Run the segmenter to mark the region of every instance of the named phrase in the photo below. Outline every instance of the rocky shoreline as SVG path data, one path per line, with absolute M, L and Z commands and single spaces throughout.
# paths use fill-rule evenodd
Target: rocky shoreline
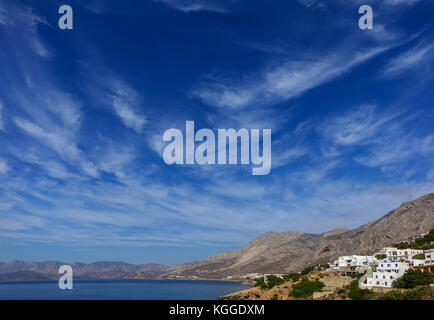
M 337 271 L 316 271 L 305 276 L 311 281 L 321 281 L 326 286 L 319 292 L 314 292 L 312 296 L 307 299 L 312 300 L 345 300 L 348 298 L 340 293 L 347 288 L 354 279 L 348 276 L 341 276 Z M 278 285 L 277 285 L 270 289 L 264 289 L 260 287 L 254 287 L 219 297 L 220 300 L 295 300 L 295 298 L 290 295 L 294 286 L 301 281 L 287 281 Z

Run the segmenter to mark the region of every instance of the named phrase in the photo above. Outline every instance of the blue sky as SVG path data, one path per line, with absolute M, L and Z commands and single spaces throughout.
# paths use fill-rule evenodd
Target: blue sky
M 0 238 L 0 262 L 16 259 L 77 261 L 120 260 L 136 263 L 156 262 L 172 264 L 201 259 L 213 254 L 239 247 L 263 232 L 292 230 L 316 233 L 339 227 L 352 228 L 378 218 L 403 202 L 433 191 L 434 173 L 434 90 L 434 31 L 433 26 L 434 2 L 425 0 L 402 1 L 312 0 L 282 1 L 236 0 L 67 1 L 74 10 L 74 30 L 62 32 L 57 25 L 59 7 L 64 1 L 23 1 L 1 0 L 0 5 Z M 250 167 L 233 165 L 167 166 L 162 159 L 163 132 L 170 128 L 184 129 L 186 120 L 194 120 L 197 128 L 272 128 L 272 170 L 268 176 L 252 176 Z M 358 9 L 361 4 L 371 4 L 374 12 L 374 30 L 358 29 Z

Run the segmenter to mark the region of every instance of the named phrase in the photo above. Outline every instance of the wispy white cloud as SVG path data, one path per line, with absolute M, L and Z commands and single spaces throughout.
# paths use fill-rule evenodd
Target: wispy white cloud
M 385 3 L 389 5 L 413 5 L 421 1 L 422 0 L 385 0 Z
M 127 127 L 133 130 L 138 134 L 142 133 L 143 127 L 147 122 L 146 118 L 138 113 L 138 96 L 137 92 L 118 79 L 112 78 L 109 85 L 112 95 L 112 104 L 113 108 L 126 127 Z
M 0 131 L 4 131 L 5 129 L 4 130 L 3 114 L 2 114 L 4 106 L 3 102 L 0 99 Z
M 311 7 L 316 7 L 321 8 L 325 7 L 325 5 L 323 1 L 319 0 L 298 0 L 296 1 L 306 7 L 310 8 Z
M 21 45 L 21 42 L 28 44 L 37 55 L 46 58 L 50 57 L 53 54 L 46 44 L 41 39 L 37 28 L 41 25 L 49 25 L 46 19 L 37 13 L 33 8 L 14 1 L 7 0 L 0 5 L 0 23 L 6 27 L 14 30 L 15 36 L 13 40 L 17 42 L 13 46 Z
M 146 117 L 141 113 L 140 99 L 139 93 L 120 78 L 105 68 L 100 68 L 100 69 L 86 65 L 82 65 L 83 69 L 85 69 L 87 74 L 91 74 L 94 80 L 95 87 L 102 92 L 96 97 L 92 97 L 94 98 L 104 105 L 110 105 L 115 113 L 124 125 L 126 127 L 134 131 L 138 134 L 141 134 L 145 125 L 148 121 Z
M 282 150 L 281 148 L 280 152 L 275 152 L 277 151 L 276 149 L 272 158 L 272 168 L 275 169 L 281 167 L 290 163 L 308 154 L 309 153 L 308 149 L 304 146 L 297 145 L 295 146 L 286 145 L 286 149 Z
M 92 177 L 98 176 L 98 172 L 97 168 L 91 161 L 87 160 L 82 150 L 79 148 L 76 134 L 80 128 L 82 116 L 80 109 L 80 105 L 73 98 L 52 86 L 45 86 L 41 84 L 30 89 L 35 93 L 28 93 L 20 97 L 17 101 L 29 116 L 18 116 L 13 118 L 14 125 L 34 141 L 27 146 L 34 145 L 35 141 L 50 150 L 63 161 L 65 161 L 75 167 L 79 166 L 81 171 Z M 59 161 L 55 160 L 46 154 L 40 153 L 33 153 L 33 158 L 29 155 L 25 157 L 24 161 L 30 163 L 37 164 L 42 167 L 52 176 L 58 178 L 63 178 L 72 176 L 65 167 Z M 22 150 L 14 150 L 17 155 L 22 154 Z M 32 106 L 28 105 L 31 98 Z M 34 108 L 37 104 L 38 108 Z M 21 147 L 25 147 L 24 143 Z
M 363 105 L 352 109 L 342 116 L 337 117 L 327 121 L 321 129 L 323 136 L 327 137 L 333 144 L 340 145 L 349 145 L 366 142 L 366 140 L 376 135 L 383 127 L 383 125 L 397 117 L 400 113 L 382 113 L 378 112 L 378 107 L 374 105 Z
M 378 47 L 362 52 L 351 53 L 346 50 L 338 51 L 334 54 L 309 60 L 290 61 L 286 61 L 273 68 L 269 69 L 247 81 L 241 83 L 215 80 L 205 82 L 196 89 L 192 91 L 192 95 L 197 97 L 207 104 L 218 107 L 236 109 L 243 108 L 252 103 L 272 103 L 281 101 L 296 97 L 301 95 L 307 91 L 312 89 L 336 78 L 360 64 L 389 49 L 391 47 Z
M 366 155 L 359 155 L 354 158 L 357 162 L 366 166 L 375 167 L 385 167 L 402 163 L 404 161 L 410 161 L 416 157 L 423 157 L 433 153 L 434 149 L 433 136 L 421 137 L 414 137 L 408 134 L 401 133 L 399 136 L 390 134 L 379 138 L 371 144 Z M 395 169 L 395 174 L 397 173 L 396 166 L 391 167 Z
M 37 148 L 28 148 L 24 151 L 14 147 L 9 148 L 9 153 L 13 155 L 18 158 L 21 162 L 36 165 L 44 169 L 47 173 L 50 176 L 57 179 L 62 179 L 73 178 L 74 174 L 69 170 L 59 161 L 49 157 L 46 158 L 41 155 Z
M 420 44 L 401 54 L 397 57 L 389 61 L 387 65 L 383 69 L 380 74 L 381 77 L 389 78 L 400 74 L 406 71 L 408 71 L 426 67 L 428 63 L 434 60 L 434 45 L 430 44 Z
M 106 11 L 106 7 L 103 0 L 88 0 L 86 1 L 82 1 L 81 0 L 80 5 L 89 11 L 96 14 L 100 14 L 105 12 Z
M 73 159 L 78 159 L 80 152 L 76 146 L 75 146 L 64 132 L 50 132 L 46 131 L 35 123 L 21 118 L 15 118 L 14 121 L 17 126 L 25 132 L 57 152 L 61 155 L 68 158 Z
M 118 91 L 118 96 L 114 98 L 113 107 L 116 113 L 121 119 L 125 126 L 134 130 L 139 134 L 142 132 L 143 127 L 147 122 L 146 118 L 137 114 L 133 109 L 129 103 L 125 100 L 125 96 L 119 95 Z
M 258 200 L 273 192 L 271 187 L 267 187 L 262 184 L 256 183 L 247 183 L 230 179 L 219 179 L 213 184 L 207 185 L 206 189 L 213 194 L 217 195 L 231 198 L 235 198 L 239 200 L 248 199 L 253 199 Z
M 315 0 L 297 0 L 297 2 L 304 6 L 308 8 L 323 8 L 327 6 L 333 5 L 337 5 L 348 6 L 349 2 L 353 3 L 357 5 L 370 4 L 363 0 L 337 0 L 333 1 Z M 401 5 L 409 6 L 413 5 L 422 1 L 423 0 L 373 0 L 371 4 L 372 6 L 376 5 L 377 9 L 380 5 L 380 9 L 385 9 L 381 5 L 383 4 L 391 6 L 395 6 L 397 7 Z
M 234 0 L 155 0 L 153 1 L 163 3 L 172 8 L 187 13 L 191 12 L 206 11 L 220 13 L 225 13 L 227 10 L 227 6 L 234 2 Z
M 9 170 L 9 168 L 7 164 L 6 160 L 0 158 L 0 173 L 5 174 L 7 174 Z
M 5 9 L 1 7 L 1 4 L 0 7 L 0 24 L 3 24 L 1 25 L 6 26 L 6 13 Z
M 272 163 L 272 168 L 276 169 L 294 162 L 305 156 L 310 156 L 312 153 L 311 146 L 306 142 L 306 138 L 308 134 L 312 129 L 309 122 L 303 122 L 298 124 L 295 130 L 290 130 L 285 133 L 278 138 L 273 140 L 272 148 L 273 152 Z
M 351 156 L 355 162 L 364 166 L 380 168 L 386 172 L 394 171 L 395 174 L 406 168 L 406 164 L 413 159 L 428 157 L 434 150 L 433 135 L 418 135 L 405 129 L 405 125 L 415 119 L 415 115 L 404 117 L 404 111 L 391 110 L 381 111 L 376 105 L 363 105 L 356 108 L 351 109 L 345 114 L 328 120 L 319 130 L 320 134 L 324 140 L 321 147 L 323 155 L 332 158 L 337 158 L 346 154 L 352 154 L 357 148 L 363 147 Z
M 397 33 L 390 31 L 384 24 L 376 23 L 375 26 L 367 35 L 372 37 L 378 41 L 378 42 L 391 41 L 398 39 L 401 35 Z
M 119 146 L 115 145 L 107 140 L 105 150 L 100 156 L 97 162 L 98 168 L 103 171 L 114 174 L 121 182 L 128 178 L 128 173 L 126 169 L 136 157 L 136 151 L 133 147 L 129 147 L 125 145 Z

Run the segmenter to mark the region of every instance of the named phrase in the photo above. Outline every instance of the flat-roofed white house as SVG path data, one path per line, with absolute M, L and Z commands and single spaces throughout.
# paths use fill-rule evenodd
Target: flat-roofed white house
M 392 261 L 396 261 L 398 262 L 401 260 L 405 260 L 407 261 L 412 260 L 412 257 L 418 254 L 422 254 L 424 250 L 410 249 L 399 249 L 392 247 L 384 247 L 380 253 L 385 254 L 386 254 L 388 260 Z
M 424 250 L 425 256 L 425 264 L 429 265 L 433 265 L 434 263 L 434 249 Z
M 351 268 L 355 268 L 369 266 L 373 265 L 378 263 L 378 260 L 373 256 L 366 256 L 352 255 L 350 256 L 342 256 L 335 260 L 332 265 L 332 269 Z
M 425 257 L 424 261 L 423 259 L 423 264 L 415 264 L 413 267 L 413 268 L 418 270 L 425 271 L 429 272 L 434 275 L 434 249 L 429 249 L 424 251 Z
M 411 259 L 413 260 L 409 260 L 409 263 L 408 261 L 410 267 L 418 266 L 422 266 L 425 265 L 425 260 L 417 259 Z
M 360 285 L 363 288 L 382 287 L 391 288 L 394 281 L 404 275 L 404 273 L 408 270 L 409 266 L 408 263 L 383 260 L 379 263 L 376 271 L 372 272 L 372 276 L 367 277 L 365 283 Z

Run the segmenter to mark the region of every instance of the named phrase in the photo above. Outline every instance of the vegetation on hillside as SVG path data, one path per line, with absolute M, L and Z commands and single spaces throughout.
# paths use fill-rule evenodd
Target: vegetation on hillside
M 262 278 L 256 279 L 255 286 L 260 287 L 263 289 L 270 289 L 277 285 L 281 284 L 281 283 L 285 282 L 285 280 L 277 276 L 273 275 L 269 275 L 268 277 L 267 275 L 266 281 Z
M 398 290 L 393 290 L 379 297 L 378 300 L 433 300 L 434 298 L 434 289 L 433 287 L 425 286 L 421 286 L 423 287 L 419 287 L 402 292 Z
M 283 279 L 286 281 L 296 282 L 297 281 L 301 278 L 301 275 L 298 273 L 291 273 L 283 275 Z
M 301 282 L 295 284 L 289 296 L 293 296 L 295 298 L 306 298 L 312 296 L 314 292 L 321 291 L 321 289 L 326 286 L 323 282 L 319 281 L 312 281 L 306 278 L 303 278 Z
M 255 283 L 254 286 L 256 287 L 260 287 L 264 289 L 268 288 L 267 287 L 267 286 L 263 278 L 257 278 L 259 279 L 255 279 Z
M 424 273 L 420 270 L 409 269 L 403 276 L 396 280 L 392 284 L 394 288 L 403 288 L 407 289 L 414 288 L 420 286 L 425 286 L 433 283 L 433 277 L 430 272 L 425 271 Z
M 422 237 L 421 238 L 417 238 L 414 242 L 401 242 L 397 244 L 393 245 L 398 249 L 418 249 L 425 250 L 429 249 L 434 248 L 434 229 L 432 229 L 429 233 Z
M 359 275 L 348 285 L 336 291 L 332 296 L 327 297 L 331 299 L 373 300 L 419 300 L 434 299 L 434 287 L 429 287 L 433 282 L 433 276 L 428 272 L 423 272 L 419 270 L 410 269 L 400 278 L 393 283 L 395 289 L 386 293 L 381 293 L 359 288 L 359 280 L 361 275 Z M 309 278 L 298 273 L 284 274 L 282 278 L 273 275 L 267 276 L 266 281 L 263 279 L 257 279 L 256 286 L 260 287 L 266 292 L 274 287 L 278 285 L 285 284 L 279 289 L 279 293 L 282 288 L 289 289 L 289 296 L 298 299 L 304 299 L 311 298 L 314 292 L 321 292 L 326 285 L 317 278 Z M 278 299 L 278 294 L 274 294 L 270 299 Z M 291 282 L 290 286 L 287 282 Z
M 423 260 L 425 259 L 425 254 L 423 253 L 415 255 L 412 257 L 412 259 Z
M 348 296 L 353 300 L 368 300 L 374 297 L 374 293 L 370 290 L 364 289 L 360 289 L 359 286 L 359 277 L 351 282 L 349 289 L 349 293 Z
M 274 275 L 271 275 L 267 276 L 267 287 L 270 289 L 277 285 L 278 285 L 284 282 L 284 280 L 280 277 Z
M 306 267 L 301 273 L 301 275 L 306 275 L 311 272 L 314 271 L 315 267 L 313 266 L 308 266 L 310 267 Z

